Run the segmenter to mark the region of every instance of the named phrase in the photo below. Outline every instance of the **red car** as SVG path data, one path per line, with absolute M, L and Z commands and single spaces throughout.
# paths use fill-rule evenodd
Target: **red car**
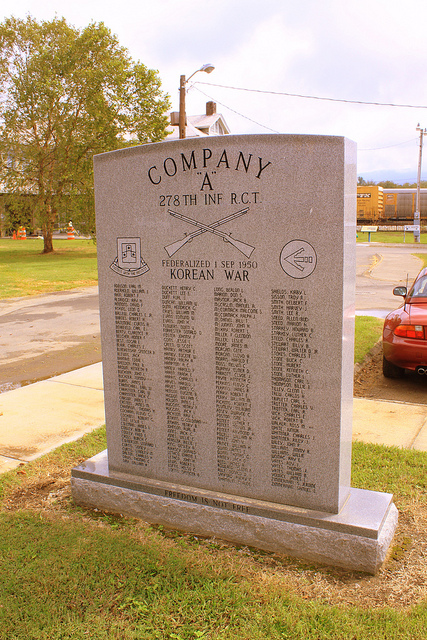
M 404 302 L 400 307 L 386 316 L 383 329 L 383 375 L 388 378 L 397 378 L 403 376 L 405 368 L 414 371 L 421 375 L 427 375 L 427 268 L 423 268 L 419 273 L 409 291 L 403 286 L 396 287 L 393 291 L 394 295 L 403 296 Z

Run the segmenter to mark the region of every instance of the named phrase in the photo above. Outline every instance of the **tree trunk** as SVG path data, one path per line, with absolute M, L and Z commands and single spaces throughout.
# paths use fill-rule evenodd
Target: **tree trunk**
M 52 230 L 50 229 L 47 229 L 43 230 L 44 245 L 43 254 L 45 254 L 50 253 L 54 251 L 53 247 Z
M 54 251 L 53 246 L 53 237 L 52 239 L 54 222 L 56 217 L 56 213 L 53 209 L 49 201 L 45 203 L 46 217 L 44 224 L 42 224 L 42 229 L 44 241 L 44 245 L 43 254 L 51 253 Z

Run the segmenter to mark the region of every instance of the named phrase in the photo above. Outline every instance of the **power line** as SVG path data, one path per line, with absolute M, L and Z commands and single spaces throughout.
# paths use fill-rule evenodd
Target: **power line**
M 218 104 L 241 117 L 246 119 L 253 123 L 266 129 L 274 133 L 280 133 L 280 132 L 264 125 L 248 117 L 233 109 L 209 95 L 204 92 L 193 84 L 190 86 L 205 96 L 214 101 Z M 214 86 L 216 85 L 211 85 Z
M 358 149 L 358 151 L 369 151 L 380 150 L 395 147 L 404 145 L 417 141 L 417 138 L 413 138 L 404 142 L 398 143 L 395 144 L 382 147 L 363 149 Z
M 280 95 L 286 95 L 296 97 L 305 97 L 322 100 L 341 101 L 341 100 L 328 98 L 316 98 L 312 96 L 298 96 L 294 94 L 287 94 L 283 93 L 262 91 L 247 89 L 241 89 L 227 86 L 201 82 L 197 81 L 189 86 L 211 100 L 215 101 L 218 104 L 241 117 L 246 119 L 255 124 L 275 133 L 282 133 L 258 122 L 222 103 L 215 98 L 209 95 L 194 85 L 196 84 L 200 84 L 246 91 L 251 91 L 263 93 L 270 93 Z M 410 140 L 382 147 L 370 148 L 363 149 L 359 147 L 358 151 L 372 151 L 386 149 L 405 145 L 418 140 L 415 138 L 411 138 Z M 374 104 L 379 105 L 382 103 L 356 102 L 358 104 Z M 381 105 L 384 106 L 406 106 L 404 105 L 393 105 Z M 342 100 L 343 102 L 354 102 L 350 101 Z M 417 107 L 420 108 L 427 108 L 427 107 Z
M 365 105 L 404 108 L 427 109 L 427 105 L 419 105 L 401 104 L 387 103 L 340 99 L 334 98 L 297 94 L 282 92 L 270 91 L 229 86 L 204 82 L 196 81 L 195 84 L 199 84 L 216 87 L 240 91 L 283 96 L 325 101 L 336 102 Z

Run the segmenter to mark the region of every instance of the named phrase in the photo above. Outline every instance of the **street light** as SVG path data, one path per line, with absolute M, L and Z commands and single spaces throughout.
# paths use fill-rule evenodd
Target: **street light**
M 182 139 L 186 137 L 186 124 L 185 101 L 186 85 L 193 76 L 200 71 L 211 73 L 215 68 L 212 64 L 208 63 L 209 64 L 204 64 L 201 68 L 192 73 L 186 81 L 185 75 L 180 75 L 180 83 L 179 120 L 179 138 Z

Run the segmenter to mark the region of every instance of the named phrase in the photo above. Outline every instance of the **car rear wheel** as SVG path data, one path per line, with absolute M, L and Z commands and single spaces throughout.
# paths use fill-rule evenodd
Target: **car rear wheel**
M 396 365 L 390 362 L 383 356 L 383 373 L 384 377 L 389 378 L 394 378 L 394 379 L 403 377 L 404 373 L 404 368 L 399 367 Z

